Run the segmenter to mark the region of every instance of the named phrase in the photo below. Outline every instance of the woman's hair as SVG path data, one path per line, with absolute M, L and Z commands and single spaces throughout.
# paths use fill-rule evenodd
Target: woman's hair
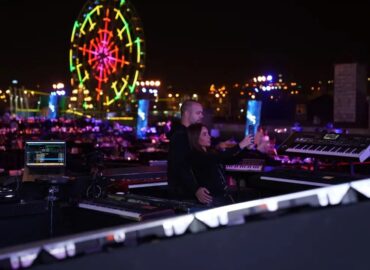
M 199 143 L 199 138 L 203 127 L 207 127 L 206 126 L 200 123 L 194 123 L 196 124 L 191 124 L 187 129 L 188 136 L 189 142 L 190 147 L 192 150 L 203 151 L 203 150 Z

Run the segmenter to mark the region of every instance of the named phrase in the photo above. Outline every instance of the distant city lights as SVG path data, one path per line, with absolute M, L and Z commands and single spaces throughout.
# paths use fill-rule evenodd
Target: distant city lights
M 54 84 L 52 85 L 53 89 L 64 89 L 64 84 L 62 83 L 56 83 L 58 84 Z
M 271 75 L 266 75 L 268 76 L 263 75 L 262 76 L 258 76 L 253 78 L 253 80 L 255 83 L 260 82 L 272 82 L 273 78 L 273 76 Z
M 144 94 L 150 94 L 157 98 L 158 96 L 159 91 L 158 88 L 160 87 L 161 83 L 160 81 L 148 80 L 146 81 L 139 81 L 135 84 L 137 85 L 139 89 L 137 90 L 140 94 L 140 92 Z
M 157 87 L 161 86 L 161 82 L 157 80 L 158 81 L 152 81 L 154 80 L 148 81 L 148 80 L 146 81 L 138 81 L 136 82 L 137 86 L 150 86 L 154 87 L 153 86 Z
M 275 127 L 274 132 L 279 134 L 282 133 L 286 133 L 287 132 L 287 128 L 276 128 Z
M 53 96 L 65 96 L 66 92 L 63 90 L 57 90 L 59 91 L 51 92 L 52 97 Z

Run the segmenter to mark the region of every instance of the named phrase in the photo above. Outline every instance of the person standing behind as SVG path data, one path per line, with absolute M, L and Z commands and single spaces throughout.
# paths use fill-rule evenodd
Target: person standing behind
M 167 137 L 170 140 L 168 156 L 167 173 L 167 178 L 170 192 L 173 198 L 177 199 L 192 200 L 196 199 L 201 202 L 207 202 L 211 201 L 211 196 L 208 195 L 206 190 L 198 185 L 191 170 L 191 165 L 189 161 L 190 147 L 187 132 L 187 127 L 192 124 L 201 122 L 203 118 L 203 108 L 201 104 L 193 100 L 186 100 L 181 107 L 181 123 L 177 126 L 173 126 Z
M 230 163 L 234 163 L 237 156 L 243 149 L 247 147 L 249 148 L 253 147 L 252 138 L 251 136 L 247 136 L 237 144 L 230 148 L 227 148 L 222 151 L 217 151 L 214 149 L 210 148 L 211 144 L 211 137 L 206 126 L 200 123 L 189 125 L 188 130 L 188 135 L 191 152 L 190 157 L 192 169 L 199 186 L 201 186 L 206 194 L 211 197 L 204 200 L 199 199 L 200 202 L 212 206 L 218 206 L 235 202 L 227 192 L 227 184 L 224 172 L 223 164 Z

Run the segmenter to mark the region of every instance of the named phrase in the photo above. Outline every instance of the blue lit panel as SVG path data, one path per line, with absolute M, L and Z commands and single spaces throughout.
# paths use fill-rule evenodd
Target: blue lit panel
M 57 116 L 58 102 L 58 98 L 56 94 L 57 93 L 51 93 L 50 97 L 49 95 L 49 100 L 48 109 L 49 107 L 48 114 L 48 118 L 51 119 L 55 119 Z
M 260 124 L 261 116 L 261 112 L 262 102 L 260 101 L 253 100 L 249 100 L 247 104 L 246 124 L 245 135 L 254 135 L 257 131 L 257 129 Z
M 137 124 L 137 138 L 140 139 L 145 139 L 146 137 L 146 131 L 148 124 L 149 101 L 150 100 L 146 100 L 142 99 L 138 101 L 138 105 Z

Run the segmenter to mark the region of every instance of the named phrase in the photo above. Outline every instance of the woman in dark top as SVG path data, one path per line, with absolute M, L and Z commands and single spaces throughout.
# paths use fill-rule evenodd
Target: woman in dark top
M 202 124 L 197 123 L 189 126 L 187 131 L 188 133 L 189 143 L 192 151 L 190 156 L 190 160 L 195 178 L 200 189 L 203 189 L 204 196 L 196 196 L 201 203 L 208 204 L 212 206 L 216 206 L 231 203 L 233 202 L 232 198 L 227 193 L 227 185 L 224 173 L 223 164 L 231 163 L 235 162 L 235 158 L 245 147 L 249 146 L 249 147 L 253 146 L 251 137 L 246 137 L 239 143 L 234 145 L 233 147 L 227 148 L 223 151 L 218 151 L 210 148 L 211 144 L 211 138 L 207 128 Z

